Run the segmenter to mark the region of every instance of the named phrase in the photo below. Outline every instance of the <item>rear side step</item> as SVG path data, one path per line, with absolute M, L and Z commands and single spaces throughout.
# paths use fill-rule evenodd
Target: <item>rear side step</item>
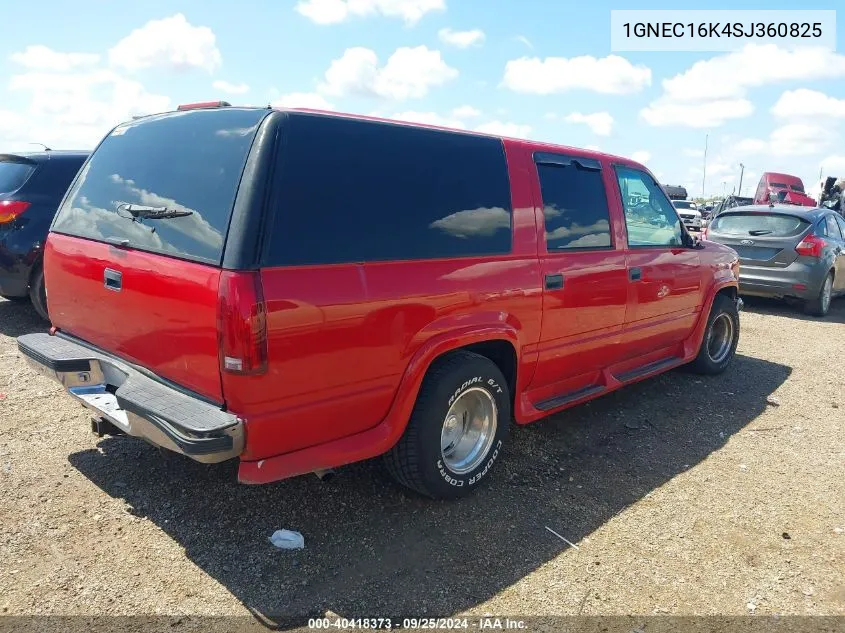
M 680 357 L 671 357 L 664 359 L 658 360 L 614 376 L 619 382 L 624 383 L 643 377 L 661 370 L 666 370 L 673 366 L 680 365 L 684 362 Z
M 538 403 L 535 406 L 538 410 L 545 411 L 551 410 L 572 402 L 598 394 L 606 390 L 606 387 L 602 385 L 591 385 L 578 390 L 566 393 Z

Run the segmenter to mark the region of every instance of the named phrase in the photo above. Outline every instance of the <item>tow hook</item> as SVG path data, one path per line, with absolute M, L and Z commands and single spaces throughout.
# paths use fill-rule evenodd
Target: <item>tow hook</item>
M 100 438 L 104 437 L 105 435 L 114 436 L 120 436 L 125 435 L 124 431 L 102 417 L 92 416 L 91 423 L 92 432 Z

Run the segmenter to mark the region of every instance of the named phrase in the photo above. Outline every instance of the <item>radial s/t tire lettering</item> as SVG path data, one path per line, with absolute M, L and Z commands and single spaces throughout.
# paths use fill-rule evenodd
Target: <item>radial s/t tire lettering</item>
M 506 380 L 497 366 L 484 356 L 464 351 L 457 351 L 437 360 L 426 374 L 405 432 L 398 442 L 384 457 L 387 469 L 400 484 L 431 498 L 446 499 L 464 496 L 488 479 L 496 461 L 501 457 L 503 446 L 508 434 L 511 417 L 510 395 Z
M 698 355 L 690 365 L 690 369 L 698 374 L 715 375 L 724 372 L 734 357 L 739 338 L 740 327 L 738 310 L 736 304 L 729 296 L 722 294 L 717 294 L 713 303 Z

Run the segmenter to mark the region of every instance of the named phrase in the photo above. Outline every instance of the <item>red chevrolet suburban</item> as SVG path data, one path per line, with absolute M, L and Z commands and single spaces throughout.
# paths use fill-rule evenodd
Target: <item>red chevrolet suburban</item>
M 733 249 L 690 236 L 663 190 L 646 168 L 630 160 L 573 148 L 418 125 L 316 111 L 204 106 L 132 120 L 111 130 L 85 164 L 61 204 L 46 244 L 45 269 L 51 332 L 20 336 L 19 349 L 30 363 L 56 380 L 94 413 L 97 430 L 134 436 L 206 463 L 238 458 L 240 482 L 264 483 L 381 456 L 399 483 L 434 498 L 457 497 L 486 481 L 503 450 L 511 420 L 522 425 L 686 363 L 706 375 L 724 371 L 734 355 L 739 333 L 738 260 Z

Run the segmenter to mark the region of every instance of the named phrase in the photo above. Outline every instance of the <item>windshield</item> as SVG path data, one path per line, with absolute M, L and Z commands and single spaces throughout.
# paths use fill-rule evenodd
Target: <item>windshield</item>
M 794 184 L 790 186 L 791 190 L 797 192 L 804 193 L 804 187 L 801 185 L 796 185 Z
M 6 194 L 11 193 L 19 189 L 26 181 L 35 169 L 35 166 L 29 163 L 5 160 L 7 161 L 0 161 L 0 194 Z
M 677 200 L 673 201 L 673 205 L 678 209 L 690 209 L 694 208 L 690 201 L 685 201 Z
M 131 247 L 197 261 L 219 264 L 234 202 L 248 153 L 259 124 L 266 114 L 265 110 L 221 108 L 183 112 L 139 120 L 119 126 L 100 145 L 84 168 L 57 215 L 52 231 L 96 240 L 124 242 Z
M 711 232 L 727 235 L 753 235 L 777 237 L 799 236 L 811 223 L 799 217 L 783 214 L 757 212 L 759 213 L 734 213 L 719 215 L 713 222 L 710 227 Z

